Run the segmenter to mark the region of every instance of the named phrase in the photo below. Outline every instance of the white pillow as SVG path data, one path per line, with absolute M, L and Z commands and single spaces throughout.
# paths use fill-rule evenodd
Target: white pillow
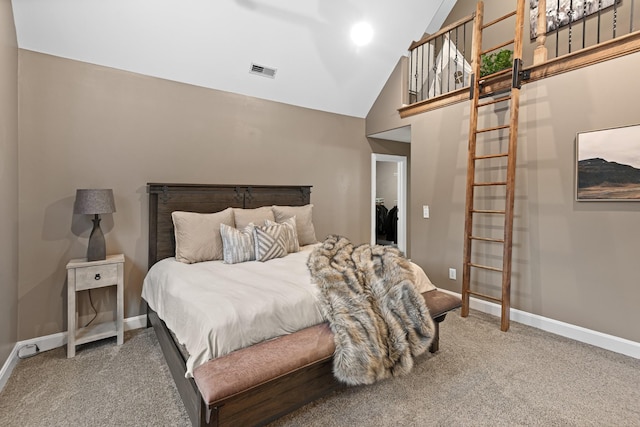
M 254 232 L 253 233 L 254 224 L 250 223 L 245 229 L 239 230 L 225 224 L 220 224 L 220 231 L 223 244 L 223 263 L 232 264 L 255 260 L 255 255 Z
M 233 208 L 234 213 L 235 225 L 236 229 L 242 229 L 251 223 L 262 226 L 264 225 L 266 220 L 275 221 L 274 214 L 270 206 L 251 209 Z
M 223 250 L 222 239 L 220 233 L 220 224 L 225 224 L 230 226 L 234 225 L 233 211 L 231 207 L 220 212 L 208 214 L 190 212 L 176 211 L 172 212 L 176 245 L 176 259 L 181 262 L 186 263 L 193 263 L 214 260 L 219 260 L 223 258 Z
M 313 204 L 310 204 L 302 206 L 274 206 L 272 207 L 276 222 L 281 223 L 287 219 L 296 216 L 296 225 L 299 243 L 300 246 L 312 244 L 317 242 L 315 231 L 312 219 L 312 212 Z
M 436 289 L 436 287 L 430 280 L 422 268 L 418 265 L 412 262 L 411 263 L 412 268 L 414 271 L 415 279 L 415 283 L 417 290 L 421 293 L 432 290 Z

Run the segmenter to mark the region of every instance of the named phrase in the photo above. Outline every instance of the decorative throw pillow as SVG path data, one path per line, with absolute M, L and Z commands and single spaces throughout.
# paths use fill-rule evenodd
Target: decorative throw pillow
M 224 263 L 231 264 L 240 263 L 248 261 L 255 260 L 255 249 L 253 231 L 254 226 L 251 222 L 245 229 L 239 230 L 225 224 L 220 224 L 220 232 L 223 244 L 223 259 Z
M 270 206 L 261 207 L 259 208 L 251 209 L 233 208 L 234 213 L 235 225 L 237 229 L 243 229 L 250 223 L 257 225 L 264 225 L 266 220 L 275 221 L 274 214 Z
M 435 285 L 432 283 L 422 268 L 418 265 L 412 262 L 411 261 L 411 266 L 415 275 L 415 285 L 419 292 L 422 293 L 432 290 L 436 289 Z
M 287 245 L 287 253 L 293 253 L 297 252 L 300 250 L 298 237 L 297 233 L 296 222 L 296 217 L 294 216 L 287 219 L 281 223 L 285 228 L 286 241 Z M 277 223 L 267 220 L 264 225 L 277 225 Z
M 214 260 L 219 260 L 223 258 L 223 250 L 222 239 L 220 233 L 220 224 L 225 224 L 230 226 L 234 225 L 233 211 L 231 207 L 220 212 L 208 214 L 190 212 L 176 211 L 172 212 L 172 216 L 174 227 L 176 246 L 176 259 L 181 262 L 186 263 L 193 263 Z
M 304 206 L 274 206 L 272 207 L 276 222 L 281 223 L 287 219 L 296 216 L 296 225 L 299 243 L 300 246 L 312 244 L 317 242 L 315 231 L 312 219 L 312 212 L 313 204 L 309 204 Z
M 284 225 L 276 224 L 278 225 L 260 226 L 254 226 L 255 254 L 256 260 L 264 262 L 273 259 L 283 257 L 287 254 L 286 234 Z

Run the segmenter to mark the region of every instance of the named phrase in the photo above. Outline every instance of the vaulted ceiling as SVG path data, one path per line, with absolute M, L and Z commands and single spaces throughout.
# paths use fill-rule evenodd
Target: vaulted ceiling
M 357 117 L 365 117 L 401 56 L 406 55 L 408 46 L 427 32 L 437 32 L 456 0 L 58 0 L 12 0 L 19 47 L 25 49 L 204 87 L 237 93 L 298 106 Z M 372 42 L 358 47 L 350 38 L 351 26 L 362 21 L 368 22 L 373 30 Z M 274 79 L 249 72 L 252 64 L 276 69 Z

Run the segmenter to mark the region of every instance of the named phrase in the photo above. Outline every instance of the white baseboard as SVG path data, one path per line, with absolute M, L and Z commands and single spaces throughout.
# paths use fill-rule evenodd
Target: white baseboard
M 570 324 L 512 308 L 510 311 L 510 320 L 533 327 L 555 334 L 622 354 L 638 359 L 640 359 L 640 343 Z M 476 310 L 499 317 L 501 316 L 501 306 L 498 304 L 472 297 L 470 299 L 470 308 Z M 460 297 L 460 294 L 443 289 L 438 289 L 440 290 Z
M 10 354 L 6 361 L 0 370 L 0 392 L 2 391 L 12 372 L 14 368 L 17 364 L 19 359 L 17 355 L 19 346 L 16 344 Z
M 25 346 L 31 344 L 36 344 L 40 352 L 51 350 L 55 348 L 61 347 L 67 344 L 67 332 L 58 333 L 17 342 L 14 347 L 8 358 L 0 370 L 0 392 L 3 389 L 19 359 L 18 355 L 18 351 Z M 146 327 L 147 315 L 141 315 L 124 319 L 124 331 L 142 328 Z
M 141 315 L 124 319 L 124 329 L 125 331 L 143 328 L 145 328 L 147 324 L 147 318 L 146 313 L 145 315 Z
M 510 320 L 562 336 L 632 357 L 640 360 L 640 343 L 595 331 L 578 326 L 511 308 L 510 315 Z M 28 344 L 36 344 L 40 352 L 49 350 L 66 345 L 67 339 L 67 332 L 59 333 L 18 342 L 14 347 L 7 360 L 0 370 L 0 391 L 2 390 L 18 361 L 18 350 Z M 501 313 L 501 307 L 497 304 L 475 298 L 470 298 L 470 308 L 499 317 Z M 124 331 L 146 327 L 146 314 L 124 319 Z M 444 289 L 439 290 L 460 297 L 460 294 Z

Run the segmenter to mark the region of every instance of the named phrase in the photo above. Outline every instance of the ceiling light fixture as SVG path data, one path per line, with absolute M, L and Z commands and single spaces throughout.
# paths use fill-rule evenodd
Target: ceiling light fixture
M 373 30 L 370 24 L 366 22 L 360 22 L 355 24 L 352 28 L 350 33 L 352 41 L 358 46 L 363 46 L 367 44 L 372 40 L 373 36 Z

